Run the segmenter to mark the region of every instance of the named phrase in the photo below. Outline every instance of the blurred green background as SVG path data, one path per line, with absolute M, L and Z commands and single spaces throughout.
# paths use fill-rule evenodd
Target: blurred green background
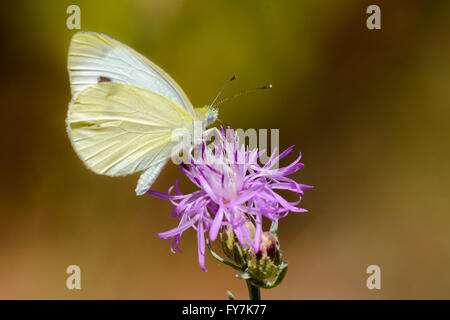
M 225 95 L 268 83 L 273 83 L 273 90 L 250 94 L 223 105 L 220 111 L 220 121 L 235 128 L 279 128 L 282 148 L 294 144 L 303 154 L 304 168 L 293 176 L 296 180 L 316 187 L 306 193 L 302 206 L 310 210 L 310 214 L 291 214 L 280 223 L 280 239 L 284 257 L 291 264 L 287 277 L 282 286 L 261 292 L 265 299 L 363 299 L 450 298 L 450 192 L 450 40 L 450 1 L 324 1 L 236 1 L 133 0 L 126 1 L 24 1 L 2 5 L 0 10 L 1 68 L 0 102 L 2 106 L 1 165 L 3 169 L 0 197 L 0 298 L 124 299 L 223 299 L 229 289 L 239 298 L 248 298 L 244 282 L 235 278 L 235 272 L 207 256 L 207 274 L 198 267 L 195 234 L 191 229 L 182 236 L 181 247 L 184 253 L 170 254 L 170 240 L 158 239 L 157 233 L 174 227 L 178 222 L 170 216 L 170 203 L 147 196 L 135 197 L 134 190 L 139 175 L 117 178 L 95 175 L 86 168 L 73 151 L 65 130 L 65 118 L 70 95 L 66 61 L 70 38 L 77 31 L 66 29 L 66 8 L 73 3 L 81 7 L 81 30 L 105 33 L 127 44 L 152 60 L 174 77 L 197 107 L 209 103 L 229 76 L 236 74 L 239 78 L 227 88 Z M 67 291 L 65 269 L 72 264 L 80 265 L 82 274 L 82 290 Z M 181 175 L 171 163 L 164 170 L 152 188 L 163 192 Z M 377 3 L 381 8 L 382 29 L 373 31 L 366 29 L 366 7 Z M 382 290 L 366 289 L 366 267 L 373 264 L 380 265 L 382 274 Z M 294 153 L 283 164 L 295 158 Z

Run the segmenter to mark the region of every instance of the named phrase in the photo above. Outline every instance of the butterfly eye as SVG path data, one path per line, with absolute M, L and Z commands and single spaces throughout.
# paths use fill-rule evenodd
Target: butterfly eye
M 208 126 L 215 122 L 217 120 L 218 116 L 218 110 L 215 108 L 210 108 L 209 110 L 208 108 L 207 119 L 207 124 Z

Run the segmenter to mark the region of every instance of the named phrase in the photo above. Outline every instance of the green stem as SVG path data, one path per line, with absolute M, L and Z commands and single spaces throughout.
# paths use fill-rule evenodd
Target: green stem
M 247 279 L 246 281 L 248 288 L 249 296 L 250 300 L 261 300 L 260 289 L 259 287 L 255 286 L 251 283 L 251 279 Z

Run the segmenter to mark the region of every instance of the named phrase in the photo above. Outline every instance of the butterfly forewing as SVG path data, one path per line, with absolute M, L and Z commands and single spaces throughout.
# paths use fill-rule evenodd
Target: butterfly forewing
M 90 32 L 79 32 L 73 36 L 69 52 L 68 64 L 72 95 L 74 97 L 83 90 L 92 85 L 105 82 L 112 82 L 132 85 L 138 87 L 143 88 L 163 96 L 181 106 L 194 118 L 194 111 L 191 103 L 185 93 L 169 75 L 148 59 L 124 44 L 106 35 Z

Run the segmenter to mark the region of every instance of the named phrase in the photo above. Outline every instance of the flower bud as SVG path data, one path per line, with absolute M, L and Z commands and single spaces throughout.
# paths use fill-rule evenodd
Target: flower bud
M 232 228 L 230 225 L 221 227 L 220 237 L 222 245 L 222 249 L 225 255 L 233 262 L 240 267 L 244 266 L 246 263 L 245 254 L 245 250 L 237 240 Z
M 247 251 L 247 271 L 250 276 L 256 279 L 262 280 L 270 278 L 275 277 L 279 271 L 282 263 L 282 256 L 278 239 L 273 233 L 269 232 L 263 232 L 261 236 L 261 241 L 260 250 L 256 252 L 252 249 Z
M 232 227 L 229 225 L 225 225 L 227 226 L 222 226 L 220 231 L 219 233 L 223 251 L 226 256 L 233 261 L 234 261 L 233 250 L 233 248 L 236 242 L 236 240 Z
M 247 252 L 251 250 L 251 245 L 247 243 L 248 248 L 243 247 L 239 241 L 236 238 L 235 234 L 231 225 L 221 226 L 220 237 L 223 251 L 226 256 L 237 265 L 240 267 L 244 266 L 247 262 L 246 260 Z M 244 216 L 246 227 L 250 234 L 250 237 L 253 238 L 256 230 L 252 217 Z

